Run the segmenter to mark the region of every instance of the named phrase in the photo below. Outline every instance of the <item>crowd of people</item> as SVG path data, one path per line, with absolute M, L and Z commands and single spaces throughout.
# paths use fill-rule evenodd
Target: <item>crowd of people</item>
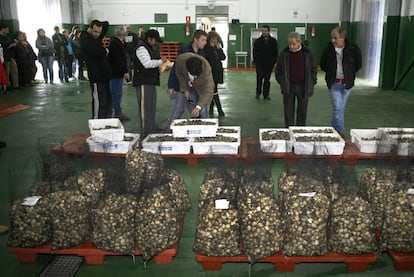
M 56 60 L 58 64 L 58 74 L 60 82 L 69 82 L 70 79 L 74 79 L 76 72 L 78 72 L 78 80 L 86 80 L 83 74 L 85 65 L 82 50 L 80 47 L 79 38 L 81 31 L 79 26 L 74 26 L 70 32 L 66 29 L 61 29 L 57 26 L 54 27 L 54 33 L 51 38 L 46 35 L 46 31 L 41 28 L 37 30 L 37 36 L 34 47 L 29 43 L 25 32 L 21 31 L 17 31 L 14 36 L 10 34 L 9 26 L 2 24 L 0 27 L 0 47 L 4 61 L 3 66 L 5 70 L 7 79 L 7 87 L 9 90 L 18 89 L 32 85 L 38 70 L 36 64 L 36 60 L 40 63 L 42 68 L 44 83 L 54 84 L 54 72 L 53 65 Z M 5 89 L 1 92 L 5 93 Z
M 123 84 L 132 84 L 136 90 L 141 131 L 143 137 L 151 133 L 169 130 L 172 121 L 181 117 L 187 109 L 192 117 L 205 118 L 213 114 L 216 105 L 219 117 L 225 116 L 218 92 L 218 84 L 224 83 L 222 61 L 226 59 L 220 35 L 213 29 L 208 33 L 202 30 L 195 30 L 191 42 L 180 49 L 176 61 L 171 68 L 167 84 L 170 97 L 176 100 L 166 126 L 156 126 L 156 87 L 160 85 L 160 66 L 168 62 L 167 57 L 160 57 L 154 47 L 162 41 L 157 30 L 151 29 L 145 32 L 140 25 L 136 34 L 129 25 L 116 28 L 107 46 L 103 42 L 110 24 L 106 21 L 93 20 L 87 30 L 81 30 L 79 26 L 73 26 L 70 32 L 55 25 L 53 35 L 49 39 L 44 29 L 38 29 L 35 46 L 38 50 L 37 55 L 27 39 L 26 34 L 21 31 L 16 32 L 15 39 L 11 40 L 9 34 L 9 26 L 0 25 L 0 50 L 2 65 L 0 69 L 0 93 L 5 93 L 7 89 L 16 89 L 31 85 L 37 72 L 36 59 L 41 63 L 45 83 L 53 84 L 54 78 L 53 63 L 57 60 L 60 83 L 68 82 L 78 71 L 78 80 L 85 80 L 83 69 L 87 69 L 92 98 L 92 118 L 101 118 L 116 117 L 123 121 L 130 119 L 122 112 L 121 107 Z M 277 39 L 272 37 L 269 25 L 262 25 L 262 35 L 254 41 L 252 57 L 256 70 L 256 100 L 263 94 L 263 99 L 270 100 L 270 78 L 273 70 L 283 96 L 284 117 L 286 128 L 293 125 L 306 126 L 308 99 L 312 96 L 317 79 L 316 62 L 311 50 L 303 44 L 299 33 L 291 32 L 287 39 L 288 46 L 279 53 Z M 346 40 L 346 32 L 339 26 L 331 31 L 331 40 L 325 49 L 320 62 L 321 68 L 326 74 L 325 80 L 329 89 L 333 110 L 332 125 L 342 136 L 345 132 L 344 113 L 347 100 L 353 87 L 356 73 L 361 67 L 361 53 L 357 45 Z

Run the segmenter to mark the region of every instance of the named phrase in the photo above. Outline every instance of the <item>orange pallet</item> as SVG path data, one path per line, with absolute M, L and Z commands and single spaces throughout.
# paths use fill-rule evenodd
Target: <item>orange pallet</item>
M 52 148 L 51 151 L 56 154 L 61 155 L 65 154 L 74 155 L 79 155 L 81 156 L 89 154 L 94 162 L 103 162 L 105 157 L 118 157 L 125 158 L 127 154 L 123 153 L 116 153 L 94 152 L 88 152 L 89 147 L 85 140 L 90 136 L 87 134 L 75 134 L 73 136 Z M 238 163 L 237 162 L 240 156 L 239 154 L 196 154 L 190 153 L 188 154 L 162 154 L 161 156 L 164 158 L 178 158 L 185 159 L 189 165 L 197 165 L 200 159 L 211 158 L 223 158 L 230 164 Z
M 75 247 L 70 248 L 61 250 L 55 250 L 51 249 L 51 243 L 39 247 L 31 248 L 8 247 L 8 252 L 15 254 L 21 262 L 32 263 L 36 261 L 38 257 L 38 254 L 67 255 L 73 255 L 84 256 L 86 264 L 94 265 L 103 264 L 104 262 L 105 256 L 115 256 L 124 255 L 124 254 L 117 252 L 103 250 L 96 247 L 92 242 L 88 240 L 81 244 Z M 178 243 L 171 248 L 165 250 L 154 257 L 155 264 L 170 264 L 172 261 L 178 250 Z M 142 254 L 136 246 L 133 254 L 137 256 Z
M 38 254 L 65 255 L 75 255 L 84 257 L 87 264 L 96 265 L 104 264 L 105 256 L 120 256 L 125 254 L 117 252 L 103 250 L 96 247 L 92 241 L 88 240 L 75 247 L 59 250 L 53 250 L 51 247 L 51 242 L 42 246 L 32 248 L 14 247 L 8 247 L 8 252 L 16 255 L 21 262 L 32 263 L 36 261 L 38 257 Z M 155 264 L 171 264 L 174 258 L 178 252 L 179 240 L 175 245 L 161 252 L 153 257 Z M 133 253 L 136 257 L 142 255 L 136 245 Z M 183 218 L 180 223 L 179 232 L 179 239 L 181 236 L 184 222 Z
M 405 252 L 401 252 L 392 250 L 387 251 L 387 252 L 390 257 L 393 261 L 394 263 L 394 267 L 396 270 L 403 271 L 414 270 L 414 253 Z
M 343 254 L 331 252 L 321 256 L 284 256 L 280 252 L 268 257 L 259 259 L 257 262 L 266 263 L 273 263 L 276 271 L 283 272 L 293 272 L 294 270 L 295 264 L 300 263 L 346 263 L 347 265 L 348 272 L 362 272 L 367 270 L 369 264 L 374 264 L 377 260 L 377 255 L 374 253 L 355 255 Z M 205 270 L 222 270 L 222 264 L 228 262 L 248 262 L 247 256 L 241 255 L 230 257 L 221 257 L 207 256 L 196 252 L 196 260 L 202 264 Z

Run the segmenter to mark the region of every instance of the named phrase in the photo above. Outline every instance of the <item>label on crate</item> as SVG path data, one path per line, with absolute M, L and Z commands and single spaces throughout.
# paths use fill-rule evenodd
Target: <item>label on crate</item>
M 30 196 L 32 197 L 28 197 L 24 198 L 24 199 L 21 205 L 29 206 L 33 206 L 37 204 L 37 203 L 41 197 L 42 196 Z
M 229 209 L 229 201 L 226 199 L 216 199 L 215 202 L 215 207 L 216 209 L 220 209 L 222 210 L 227 209 L 225 210 Z
M 407 190 L 407 194 L 412 195 L 414 195 L 414 188 L 410 188 Z
M 309 192 L 307 193 L 299 193 L 299 196 L 306 197 L 314 197 L 316 194 L 316 192 Z

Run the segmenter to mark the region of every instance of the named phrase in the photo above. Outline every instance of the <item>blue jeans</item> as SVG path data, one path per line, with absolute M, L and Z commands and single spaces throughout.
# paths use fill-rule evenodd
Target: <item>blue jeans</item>
M 332 127 L 338 132 L 344 134 L 345 132 L 345 126 L 344 117 L 345 107 L 349 96 L 351 92 L 351 89 L 345 89 L 345 85 L 342 83 L 335 83 L 331 86 L 330 91 L 330 95 L 332 103 L 333 108 L 332 123 Z
M 196 108 L 197 103 L 198 105 L 199 100 L 199 96 L 195 89 L 191 88 L 190 91 L 190 99 L 191 111 Z M 207 111 L 208 105 L 205 106 L 201 108 L 199 115 L 200 113 L 199 118 L 208 118 L 208 113 Z
M 46 83 L 48 82 L 48 71 L 49 73 L 49 78 L 50 83 L 53 83 L 54 74 L 53 73 L 53 67 L 54 57 L 52 56 L 39 56 L 39 62 L 41 63 L 43 71 L 43 76 Z
M 191 113 L 192 111 L 196 106 L 199 100 L 199 97 L 197 93 L 194 89 L 190 89 L 190 101 L 188 101 L 185 97 L 184 93 L 182 92 L 175 91 L 174 94 L 175 100 L 175 104 L 172 112 L 168 120 L 167 127 L 168 129 L 173 120 L 181 118 L 181 117 L 184 113 L 186 109 Z M 201 109 L 199 118 L 208 118 L 207 106 L 206 106 Z
M 112 100 L 111 104 L 109 108 L 109 116 L 112 117 L 112 112 L 114 111 L 115 112 L 115 116 L 119 116 L 122 114 L 121 107 L 121 103 L 123 91 L 123 86 L 122 88 L 123 82 L 123 78 L 116 78 L 110 80 L 110 91 Z

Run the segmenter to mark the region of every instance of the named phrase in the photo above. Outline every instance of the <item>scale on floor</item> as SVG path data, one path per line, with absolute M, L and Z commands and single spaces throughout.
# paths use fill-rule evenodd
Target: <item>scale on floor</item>
M 43 270 L 39 275 L 39 277 L 74 277 L 84 262 L 84 257 L 81 257 L 73 255 L 55 255 L 49 263 Z

